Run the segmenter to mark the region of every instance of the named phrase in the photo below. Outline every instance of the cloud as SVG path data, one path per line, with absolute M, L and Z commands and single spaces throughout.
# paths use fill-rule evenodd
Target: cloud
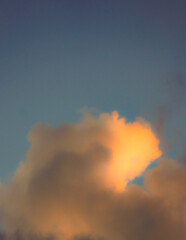
M 20 164 L 13 177 L 6 185 L 2 185 L 0 189 L 0 209 L 1 215 L 0 220 L 5 234 L 0 236 L 0 240 L 113 240 L 156 240 L 173 239 L 183 240 L 186 235 L 186 197 L 184 189 L 186 180 L 186 169 L 175 161 L 169 159 L 160 161 L 157 167 L 147 172 L 145 176 L 145 186 L 131 185 L 127 187 L 128 182 L 141 174 L 152 161 L 160 157 L 161 153 L 158 147 L 159 143 L 151 128 L 150 124 L 139 118 L 134 123 L 127 123 L 125 118 L 120 118 L 116 111 L 112 114 L 102 114 L 98 117 L 94 117 L 90 114 L 86 114 L 78 124 L 63 125 L 55 129 L 46 124 L 37 124 L 28 135 L 31 146 L 26 156 L 26 160 Z
M 172 76 L 161 82 L 160 86 L 160 90 L 163 94 L 166 100 L 166 102 L 158 106 L 154 123 L 154 127 L 155 131 L 158 135 L 158 136 L 161 140 L 161 148 L 163 149 L 164 153 L 167 153 L 172 147 L 176 148 L 175 144 L 179 142 L 179 145 L 183 145 L 183 143 L 185 147 L 185 140 L 182 140 L 185 138 L 183 128 L 183 126 L 178 126 L 178 123 L 175 128 L 175 124 L 171 125 L 171 122 L 175 120 L 177 118 L 181 119 L 185 118 L 185 114 L 186 114 L 185 110 L 186 94 L 185 95 L 186 89 L 186 79 L 184 74 L 178 73 L 180 74 L 173 74 Z M 164 135 L 170 135 L 170 132 L 167 127 L 171 128 L 171 129 L 174 134 L 165 141 L 165 139 Z

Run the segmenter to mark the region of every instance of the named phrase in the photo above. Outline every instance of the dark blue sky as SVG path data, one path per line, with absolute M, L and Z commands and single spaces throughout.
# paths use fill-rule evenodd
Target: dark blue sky
M 26 136 L 36 122 L 47 122 L 55 126 L 62 122 L 70 122 L 79 120 L 78 110 L 86 106 L 94 107 L 103 112 L 119 111 L 120 115 L 125 116 L 129 121 L 138 116 L 155 118 L 159 107 L 175 101 L 174 95 L 180 92 L 171 92 L 171 97 L 166 88 L 170 88 L 164 83 L 170 80 L 176 81 L 179 75 L 185 82 L 186 70 L 185 66 L 186 58 L 186 50 L 185 46 L 186 38 L 186 2 L 181 0 L 133 1 L 90 0 L 86 1 L 41 0 L 37 1 L 4 0 L 0 2 L 0 119 L 0 179 L 4 179 L 13 173 L 20 160 L 24 160 L 24 155 L 29 146 Z M 186 114 L 180 111 L 173 114 L 173 119 L 167 131 L 170 132 L 176 129 L 183 132 Z M 184 105 L 182 97 L 180 104 Z

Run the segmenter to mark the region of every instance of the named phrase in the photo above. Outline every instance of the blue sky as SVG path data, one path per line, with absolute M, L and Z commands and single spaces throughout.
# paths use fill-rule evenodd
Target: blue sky
M 186 20 L 185 11 L 186 5 L 185 1 L 160 0 L 156 1 L 112 1 L 108 0 L 70 1 L 45 0 L 35 1 L 7 0 L 0 3 L 0 85 L 0 179 L 3 180 L 12 175 L 20 160 L 24 160 L 25 153 L 29 146 L 26 138 L 28 133 L 36 122 L 47 122 L 54 126 L 64 122 L 78 121 L 80 115 L 76 112 L 83 107 L 94 107 L 103 112 L 110 112 L 117 109 L 121 116 L 125 116 L 129 120 L 134 120 L 138 115 L 153 121 L 156 117 L 158 107 L 170 105 L 173 98 L 163 86 L 165 81 L 182 76 L 185 82 L 186 71 L 185 64 Z M 181 110 L 172 115 L 172 123 L 168 123 L 167 133 L 181 132 L 184 138 L 186 134 L 184 128 L 186 114 Z M 182 100 L 179 104 L 184 104 Z

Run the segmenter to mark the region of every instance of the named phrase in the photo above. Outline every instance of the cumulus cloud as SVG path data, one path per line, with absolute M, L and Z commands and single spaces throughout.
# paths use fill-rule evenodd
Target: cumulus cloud
M 134 123 L 127 123 L 125 118 L 120 118 L 116 111 L 112 114 L 102 114 L 98 117 L 94 117 L 90 114 L 86 114 L 78 124 L 62 125 L 55 129 L 45 124 L 37 124 L 29 134 L 28 138 L 31 143 L 31 147 L 27 153 L 25 162 L 21 162 L 12 179 L 0 188 L 0 220 L 5 234 L 0 235 L 0 240 L 134 240 L 156 240 L 173 239 L 183 240 L 186 236 L 186 193 L 185 189 L 186 175 L 185 167 L 172 160 L 166 159 L 160 161 L 157 167 L 148 171 L 145 175 L 144 186 L 131 185 L 127 186 L 128 182 L 141 174 L 152 161 L 160 157 L 159 142 L 152 130 L 150 124 L 139 118 Z

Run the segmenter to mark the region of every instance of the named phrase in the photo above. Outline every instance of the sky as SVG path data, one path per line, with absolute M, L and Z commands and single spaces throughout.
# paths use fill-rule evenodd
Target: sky
M 0 7 L 0 130 L 0 182 L 7 182 L 14 174 L 16 170 L 21 168 L 20 161 L 24 162 L 28 155 L 37 152 L 32 146 L 32 141 L 35 145 L 35 137 L 30 137 L 34 131 L 39 134 L 34 126 L 38 124 L 48 124 L 53 127 L 60 127 L 55 131 L 59 131 L 61 124 L 67 124 L 67 129 L 71 128 L 71 122 L 77 126 L 81 125 L 82 115 L 91 110 L 97 117 L 94 123 L 96 127 L 102 113 L 106 113 L 112 119 L 112 112 L 117 111 L 120 117 L 124 117 L 126 122 L 139 122 L 136 118 L 140 117 L 151 124 L 150 128 L 160 145 L 159 150 L 163 156 L 176 159 L 180 162 L 185 163 L 185 154 L 186 132 L 185 128 L 186 112 L 185 108 L 186 102 L 186 49 L 185 45 L 186 39 L 186 4 L 184 0 L 169 0 L 145 1 L 130 0 L 123 1 L 99 0 L 52 0 L 27 1 L 19 0 L 1 0 Z M 133 175 L 125 175 L 126 181 L 131 180 L 142 183 L 139 177 L 154 157 L 150 156 L 145 164 Z M 106 225 L 94 233 L 109 239 L 105 232 Z M 152 182 L 156 182 L 156 173 L 151 172 L 147 178 L 153 178 Z M 167 163 L 163 164 L 157 171 L 160 176 Z M 30 169 L 26 160 L 23 171 Z M 96 230 L 95 219 L 90 219 L 92 225 Z M 24 177 L 18 174 L 19 181 L 25 181 Z M 119 199 L 114 195 L 114 207 Z M 168 164 L 167 168 L 174 169 L 174 164 Z M 135 196 L 129 191 L 129 200 Z M 123 239 L 123 232 L 116 240 Z M 131 233 L 124 233 L 133 240 Z M 4 199 L 9 199 L 8 195 L 4 192 Z M 26 205 L 25 198 L 18 196 Z M 71 146 L 71 151 L 76 155 L 75 149 Z M 34 165 L 33 173 L 39 171 Z M 87 134 L 87 139 L 92 139 L 92 135 Z M 46 232 L 41 225 L 40 232 Z M 46 139 L 50 135 L 46 129 Z M 110 235 L 113 239 L 115 229 Z M 110 146 L 106 145 L 104 147 L 113 150 Z M 101 190 L 96 188 L 95 195 Z M 102 200 L 108 193 L 104 192 Z M 16 186 L 21 184 L 14 181 Z M 42 148 L 39 147 L 39 156 Z M 79 233 L 74 229 L 74 234 Z M 82 138 L 78 134 L 77 139 Z M 137 192 L 140 196 L 144 194 Z M 81 225 L 80 229 L 85 230 Z M 100 137 L 96 141 L 100 142 Z M 108 205 L 112 204 L 108 200 Z M 35 175 L 31 177 L 35 179 Z
M 2 180 L 11 175 L 21 159 L 22 161 L 29 146 L 26 136 L 36 122 L 47 122 L 55 126 L 63 122 L 73 122 L 80 118 L 76 111 L 85 107 L 95 108 L 102 112 L 111 112 L 116 109 L 122 116 L 126 116 L 128 120 L 133 120 L 138 116 L 149 115 L 155 112 L 158 106 L 168 102 L 168 97 L 162 86 L 163 82 L 181 75 L 185 80 L 185 42 L 186 38 L 185 23 L 185 1 L 108 1 L 47 1 L 7 1 L 1 1 L 0 16 L 0 27 L 1 31 L 0 46 L 0 80 L 1 84 L 0 99 L 1 124 L 0 129 L 1 134 L 0 155 L 1 160 L 0 175 Z

